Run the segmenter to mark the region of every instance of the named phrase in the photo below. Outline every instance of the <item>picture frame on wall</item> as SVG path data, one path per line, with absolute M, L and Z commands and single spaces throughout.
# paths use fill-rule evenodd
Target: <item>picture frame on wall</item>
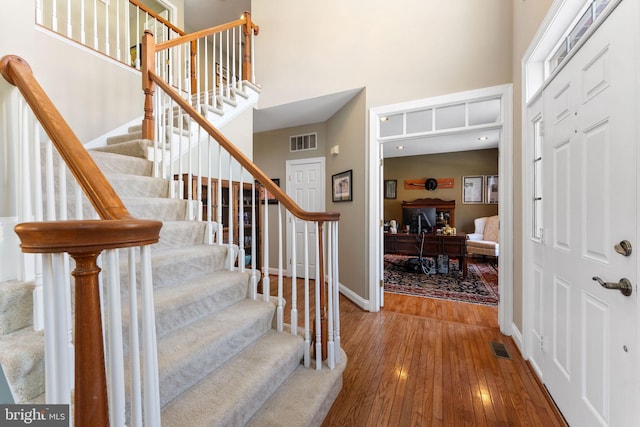
M 396 199 L 397 197 L 397 180 L 384 180 L 384 198 L 387 199 Z
M 260 186 L 259 191 L 259 199 L 262 204 L 264 204 L 265 196 L 265 192 L 267 192 L 266 197 L 268 204 L 276 204 L 278 200 L 274 197 L 272 193 L 266 191 L 266 189 L 264 186 Z M 279 187 L 280 185 L 280 179 L 278 178 L 272 178 L 271 180 Z
M 464 204 L 482 204 L 484 200 L 484 176 L 480 175 L 478 176 L 463 176 L 462 183 L 463 181 L 462 190 L 463 194 L 462 200 Z
M 332 175 L 332 202 L 339 202 L 352 201 L 352 170 L 348 170 L 334 175 Z
M 486 201 L 487 204 L 497 204 L 499 199 L 498 175 L 486 175 L 485 178 L 484 188 Z

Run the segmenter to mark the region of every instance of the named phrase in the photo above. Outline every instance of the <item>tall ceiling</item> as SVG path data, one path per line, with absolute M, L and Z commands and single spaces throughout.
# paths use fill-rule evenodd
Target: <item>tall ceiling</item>
M 254 132 L 259 132 L 323 122 L 327 120 L 355 96 L 362 88 L 358 88 L 353 90 L 335 94 L 331 94 L 298 102 L 261 109 L 254 109 Z M 393 141 L 387 141 L 384 145 L 384 157 L 396 157 L 445 152 L 492 148 L 497 147 L 500 139 L 500 133 L 497 129 L 490 132 L 485 131 L 482 135 L 471 132 L 462 132 L 434 137 L 400 139 Z M 184 0 L 185 14 L 185 29 L 190 32 L 196 31 L 238 19 L 244 11 L 251 11 L 251 0 Z M 478 136 L 489 136 L 488 140 L 483 143 L 478 142 Z M 396 147 L 401 144 L 405 146 L 405 150 L 399 152 Z

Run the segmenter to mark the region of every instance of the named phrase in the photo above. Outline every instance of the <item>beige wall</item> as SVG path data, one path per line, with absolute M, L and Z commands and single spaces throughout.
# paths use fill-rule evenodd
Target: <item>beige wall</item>
M 340 144 L 340 155 L 327 159 L 327 176 L 352 168 L 354 180 L 354 202 L 327 205 L 327 209 L 341 212 L 340 238 L 341 264 L 340 281 L 364 299 L 368 299 L 369 264 L 368 211 L 369 190 L 367 160 L 368 152 L 368 110 L 374 107 L 512 82 L 512 2 L 507 0 L 449 0 L 404 0 L 401 7 L 389 7 L 388 1 L 370 0 L 303 2 L 296 0 L 252 0 L 252 17 L 260 27 L 260 34 L 256 39 L 256 77 L 261 86 L 260 109 L 361 87 L 367 88 L 353 102 L 327 122 L 327 146 Z M 255 155 L 258 164 L 264 160 Z
M 523 230 L 523 216 L 521 200 L 523 196 L 522 187 L 522 82 L 522 67 L 521 60 L 552 3 L 552 0 L 519 1 L 514 1 L 513 18 L 514 33 L 513 38 L 513 49 L 514 103 L 514 133 L 513 137 L 514 191 L 514 280 L 513 293 L 514 309 L 513 320 L 517 328 L 522 331 L 523 322 L 522 315 L 523 296 L 522 285 L 522 248 L 524 239 L 528 237 L 528 230 Z
M 396 219 L 400 224 L 402 219 L 402 202 L 425 198 L 436 198 L 456 201 L 455 218 L 455 226 L 458 231 L 470 233 L 474 231 L 473 220 L 478 217 L 494 215 L 498 213 L 498 204 L 462 204 L 462 176 L 471 175 L 498 175 L 498 149 L 493 149 L 464 152 L 448 153 L 418 156 L 390 158 L 384 160 L 384 179 L 390 179 L 397 180 L 397 199 L 384 199 L 384 220 Z M 424 188 L 416 189 L 404 189 L 404 180 L 426 179 L 428 178 L 454 178 L 454 187 L 450 189 L 439 188 L 433 191 L 428 191 Z

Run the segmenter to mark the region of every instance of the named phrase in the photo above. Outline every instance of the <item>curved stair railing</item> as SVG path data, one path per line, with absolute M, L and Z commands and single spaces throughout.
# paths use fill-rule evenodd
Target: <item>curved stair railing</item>
M 190 218 L 209 222 L 217 230 L 216 242 L 227 245 L 237 253 L 237 269 L 250 269 L 253 279 L 252 298 L 277 299 L 276 323 L 278 331 L 284 331 L 285 305 L 283 290 L 286 275 L 290 277 L 291 291 L 288 332 L 303 335 L 306 342 L 304 364 L 309 367 L 313 350 L 316 369 L 322 369 L 324 359 L 330 369 L 340 360 L 340 340 L 338 258 L 338 213 L 305 211 L 294 201 L 209 121 L 209 116 L 248 91 L 256 89 L 250 69 L 252 39 L 258 29 L 251 21 L 249 14 L 245 13 L 241 19 L 227 25 L 176 38 L 156 45 L 151 31 L 145 32 L 142 43 L 142 85 L 145 96 L 143 138 L 152 141 L 150 158 L 154 160 L 156 175 L 175 181 L 173 197 L 188 199 L 196 208 Z M 195 42 L 199 48 L 197 57 L 204 61 L 194 68 L 202 70 L 196 89 L 190 85 L 186 71 L 191 57 L 185 54 Z M 215 75 L 213 63 L 223 55 L 229 55 L 231 66 L 220 85 L 212 90 L 206 79 Z M 297 300 L 298 285 L 303 288 L 304 302 L 300 316 Z M 219 56 L 211 58 L 205 48 L 219 44 Z M 245 263 L 245 250 L 251 248 L 250 260 Z M 262 262 L 262 275 L 258 270 L 257 262 L 258 254 Z M 238 207 L 222 214 L 226 205 Z M 286 247 L 290 248 L 291 258 L 285 260 Z M 275 213 L 278 217 L 274 222 L 268 217 Z M 261 200 L 257 201 L 256 193 L 262 194 Z M 271 290 L 271 280 L 278 282 Z M 278 204 L 270 209 L 270 201 Z M 245 197 L 244 189 L 252 196 Z M 273 270 L 271 262 L 278 264 Z M 297 259 L 297 252 L 304 259 Z
M 129 282 L 121 286 L 129 291 L 130 315 L 129 335 L 130 387 L 132 391 L 129 408 L 132 426 L 160 425 L 160 412 L 155 321 L 151 272 L 150 244 L 158 242 L 162 222 L 133 218 L 91 157 L 39 85 L 27 63 L 17 56 L 5 56 L 0 61 L 0 72 L 7 81 L 18 88 L 27 104 L 23 109 L 20 169 L 22 185 L 20 217 L 33 219 L 15 226 L 23 252 L 42 255 L 36 258 L 36 285 L 40 286 L 44 302 L 45 368 L 46 402 L 54 404 L 71 404 L 74 425 L 126 425 L 125 380 L 118 251 L 121 247 L 129 252 Z M 43 151 L 36 120 L 27 117 L 29 106 L 61 158 L 54 158 L 52 144 L 46 143 Z M 70 260 L 67 253 L 73 261 L 73 289 L 69 279 Z M 141 288 L 142 308 L 137 305 L 137 285 Z M 140 269 L 140 283 L 136 284 L 136 268 Z M 140 337 L 138 331 L 138 314 L 141 318 Z M 106 274 L 102 285 L 101 269 Z M 41 165 L 41 149 L 45 158 Z M 76 326 L 70 327 L 72 316 Z

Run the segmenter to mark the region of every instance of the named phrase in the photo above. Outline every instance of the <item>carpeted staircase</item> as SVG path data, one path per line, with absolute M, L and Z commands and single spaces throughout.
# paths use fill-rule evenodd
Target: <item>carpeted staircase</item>
M 247 299 L 250 274 L 224 269 L 229 255 L 227 246 L 205 244 L 205 223 L 186 221 L 186 201 L 168 199 L 169 181 L 150 177 L 151 165 L 145 158 L 149 141 L 140 139 L 139 128 L 131 128 L 129 134 L 109 139 L 109 145 L 92 151 L 92 155 L 134 217 L 163 220 L 160 242 L 152 247 L 152 256 L 162 417 L 164 426 L 230 426 L 241 425 L 264 426 L 299 426 L 320 425 L 342 386 L 342 373 L 346 364 L 346 356 L 342 353 L 342 362 L 333 370 L 326 368 L 320 371 L 303 367 L 301 363 L 304 347 L 303 338 L 272 330 L 275 307 L 274 303 Z M 43 333 L 31 331 L 31 284 L 9 282 L 0 284 L 0 361 L 6 372 L 17 402 L 44 402 Z M 128 314 L 122 319 L 126 329 Z

